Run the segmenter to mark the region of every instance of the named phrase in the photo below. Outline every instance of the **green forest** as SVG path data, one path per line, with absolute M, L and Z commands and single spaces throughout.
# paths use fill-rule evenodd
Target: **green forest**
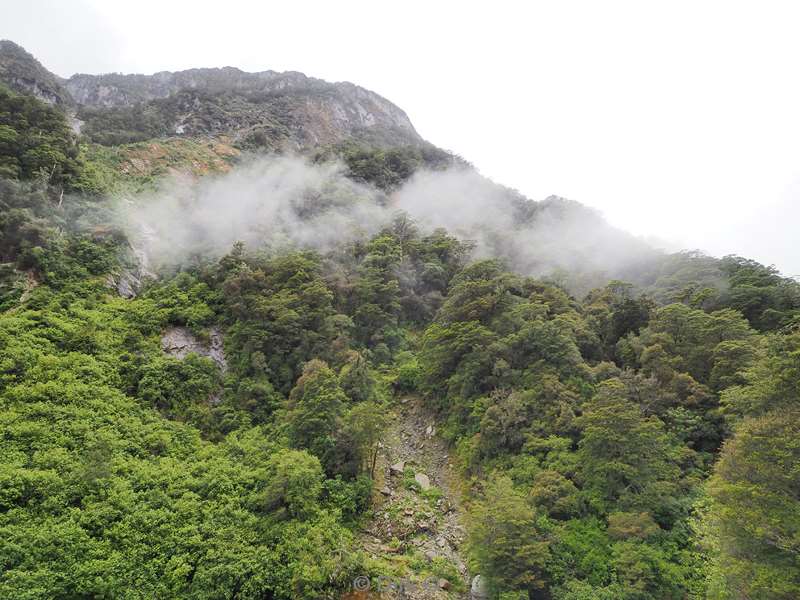
M 489 598 L 507 600 L 790 600 L 800 597 L 800 284 L 768 266 L 737 256 L 714 258 L 695 252 L 660 254 L 625 280 L 609 279 L 583 294 L 562 276 L 520 274 L 503 256 L 481 256 L 471 241 L 398 212 L 370 234 L 322 250 L 307 246 L 233 243 L 222 256 L 198 255 L 144 279 L 135 294 L 119 295 L 115 282 L 135 267 L 132 239 L 115 211 L 114 195 L 158 183 L 120 170 L 93 138 L 109 145 L 164 133 L 134 111 L 108 113 L 116 129 L 104 133 L 96 115 L 88 136 L 73 133 L 63 109 L 3 88 L 0 97 L 0 598 L 9 600 L 162 599 L 308 600 L 354 598 L 354 578 L 437 578 L 449 598 L 467 597 L 463 574 L 441 559 L 425 560 L 408 537 L 398 536 L 384 554 L 365 550 L 360 533 L 381 507 L 379 456 L 400 404 L 411 397 L 430 412 L 455 468 L 466 536 L 461 549 L 471 575 L 480 574 Z M 426 146 L 381 147 L 354 140 L 313 150 L 308 159 L 313 165 L 339 161 L 348 180 L 389 194 L 419 171 L 447 169 L 450 155 Z M 205 344 L 221 331 L 226 364 L 197 352 L 178 358 L 164 351 L 162 334 L 177 327 Z M 403 484 L 434 508 L 442 491 L 415 484 L 413 470 Z M 311 220 L 333 200 L 322 194 L 297 212 L 299 221 Z M 229 168 L 260 152 L 247 137 Z M 145 132 L 122 135 L 135 123 Z

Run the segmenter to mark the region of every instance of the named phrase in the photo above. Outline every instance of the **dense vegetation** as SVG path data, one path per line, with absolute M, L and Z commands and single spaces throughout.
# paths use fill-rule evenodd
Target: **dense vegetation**
M 63 87 L 57 76 L 47 70 L 29 53 L 23 48 L 9 40 L 0 40 L 0 79 L 13 90 L 22 94 L 30 94 L 62 107 L 70 107 L 73 103 L 72 99 L 67 91 Z
M 31 97 L 17 94 L 0 85 L 0 176 L 13 179 L 24 179 L 41 178 L 54 185 L 74 184 L 80 173 L 81 165 L 78 156 L 78 148 L 63 112 Z
M 322 162 L 333 159 L 341 159 L 347 167 L 348 176 L 355 181 L 367 183 L 384 190 L 393 190 L 406 181 L 419 169 L 442 169 L 455 164 L 463 163 L 463 161 L 431 145 L 397 146 L 386 150 L 353 142 L 349 142 L 333 147 L 316 150 L 315 161 Z
M 100 165 L 79 155 L 62 114 L 33 99 L 0 90 L 0 156 L 4 177 L 0 191 L 0 598 L 29 599 L 59 598 L 338 598 L 355 576 L 381 570 L 353 541 L 371 507 L 376 452 L 392 405 L 399 396 L 418 395 L 439 415 L 468 489 L 470 559 L 496 598 L 561 600 L 736 599 L 790 600 L 800 594 L 800 286 L 769 268 L 735 256 L 719 260 L 693 254 L 666 256 L 627 283 L 613 280 L 578 299 L 557 284 L 512 273 L 498 260 L 473 260 L 471 246 L 442 230 L 426 233 L 402 213 L 375 235 L 322 255 L 300 248 L 266 251 L 237 244 L 219 260 L 200 257 L 190 268 L 152 280 L 132 300 L 119 297 L 110 282 L 132 265 L 127 237 L 114 226 L 107 202 L 95 193 Z M 445 155 L 421 148 L 385 150 L 349 145 L 329 151 L 344 160 L 352 178 L 391 190 L 419 168 L 444 166 Z M 159 336 L 169 327 L 184 327 L 203 340 L 215 327 L 224 331 L 227 368 L 194 353 L 181 360 L 163 353 Z M 83 191 L 62 202 L 62 186 Z M 127 130 L 122 114 L 115 131 Z

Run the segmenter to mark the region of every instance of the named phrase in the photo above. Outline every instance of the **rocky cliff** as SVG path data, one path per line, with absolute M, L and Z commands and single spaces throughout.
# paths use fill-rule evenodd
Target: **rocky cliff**
M 176 73 L 162 72 L 151 75 L 75 75 L 66 81 L 66 88 L 81 107 L 80 117 L 88 123 L 87 133 L 103 143 L 103 138 L 96 135 L 101 128 L 106 136 L 109 132 L 109 122 L 134 122 L 137 114 L 149 130 L 142 131 L 143 135 L 186 135 L 227 134 L 255 146 L 304 146 L 335 143 L 354 137 L 384 145 L 417 143 L 422 142 L 406 114 L 399 108 L 378 94 L 349 83 L 330 83 L 295 72 L 278 73 L 273 71 L 249 73 L 230 67 L 218 69 L 193 69 Z
M 3 40 L 0 44 L 0 80 L 13 89 L 61 106 L 78 117 L 82 133 L 92 141 L 103 144 L 116 144 L 170 136 L 226 135 L 245 146 L 273 148 L 298 148 L 339 143 L 354 138 L 381 147 L 423 143 L 404 111 L 378 94 L 347 82 L 331 83 L 296 72 L 279 73 L 274 71 L 248 73 L 232 67 L 139 75 L 108 74 L 98 75 L 77 74 L 64 81 L 48 71 L 31 55 L 13 42 Z
M 35 57 L 18 45 L 8 40 L 0 40 L 0 81 L 16 92 L 34 96 L 48 103 L 65 107 L 72 107 L 74 103 L 68 91 L 63 87 L 61 79 L 43 67 Z

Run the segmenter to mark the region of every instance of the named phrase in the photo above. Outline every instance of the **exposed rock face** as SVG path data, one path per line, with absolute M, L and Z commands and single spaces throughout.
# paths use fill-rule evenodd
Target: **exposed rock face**
M 121 297 L 130 299 L 136 297 L 144 281 L 149 278 L 155 279 L 156 275 L 150 270 L 149 258 L 142 244 L 151 240 L 155 233 L 145 226 L 140 226 L 139 233 L 141 240 L 137 240 L 137 245 L 130 243 L 129 248 L 130 266 L 108 276 L 107 281 L 109 287 L 115 288 Z
M 74 75 L 65 81 L 49 72 L 30 54 L 13 42 L 0 40 L 0 80 L 20 93 L 31 94 L 64 108 L 69 114 L 73 129 L 100 143 L 116 144 L 168 136 L 226 135 L 253 147 L 296 148 L 333 144 L 352 138 L 382 146 L 424 144 L 404 111 L 378 94 L 347 82 L 331 83 L 296 72 L 267 71 L 248 73 L 232 67 L 165 72 L 148 75 L 132 74 Z
M 203 341 L 198 338 L 188 329 L 184 327 L 169 327 L 162 335 L 161 341 L 164 352 L 174 357 L 183 360 L 188 354 L 193 353 L 210 358 L 219 366 L 222 372 L 226 372 L 227 366 L 223 344 L 222 332 L 215 328 L 211 329 L 208 342 Z
M 247 73 L 231 67 L 220 69 L 194 69 L 178 72 L 162 72 L 151 75 L 73 75 L 65 84 L 71 95 L 85 109 L 80 115 L 88 121 L 102 115 L 103 110 L 114 110 L 119 115 L 135 107 L 149 119 L 160 135 L 190 135 L 227 134 L 246 139 L 268 138 L 270 145 L 281 143 L 297 146 L 334 143 L 350 137 L 366 138 L 378 142 L 422 143 L 405 112 L 376 93 L 349 83 L 330 83 L 295 72 L 278 73 L 273 71 Z
M 135 271 L 131 270 L 125 270 L 115 274 L 110 274 L 107 278 L 107 283 L 109 287 L 114 288 L 121 297 L 129 299 L 136 297 L 141 285 L 141 279 Z
M 66 108 L 71 107 L 74 103 L 68 91 L 64 88 L 60 79 L 46 69 L 29 53 L 17 44 L 8 40 L 0 40 L 0 80 L 16 92 L 34 96 L 50 104 L 58 105 Z

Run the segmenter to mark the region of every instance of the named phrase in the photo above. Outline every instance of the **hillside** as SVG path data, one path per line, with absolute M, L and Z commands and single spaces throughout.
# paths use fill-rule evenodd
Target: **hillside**
M 60 78 L 50 72 L 29 53 L 23 48 L 9 40 L 0 40 L 0 80 L 13 90 L 25 94 L 29 94 L 50 104 L 54 104 L 63 107 L 71 107 L 75 104 L 69 93 L 64 87 Z
M 61 81 L 13 42 L 0 42 L 0 600 L 109 599 L 363 600 L 404 597 L 414 600 L 794 600 L 800 592 L 800 429 L 800 283 L 750 259 L 657 251 L 574 200 L 554 196 L 536 201 L 486 178 L 467 162 L 422 140 L 401 108 L 357 85 L 319 81 L 298 73 L 247 73 L 231 68 L 137 75 L 76 75 Z
M 63 81 L 48 71 L 26 51 L 9 40 L 0 43 L 0 79 L 13 90 L 31 94 L 49 103 L 70 109 L 76 113 L 78 129 L 92 141 L 104 144 L 117 144 L 168 136 L 226 135 L 249 146 L 277 149 L 296 149 L 335 144 L 353 138 L 378 146 L 421 145 L 422 141 L 405 113 L 395 105 L 375 93 L 347 82 L 330 83 L 295 72 L 278 73 L 273 71 L 247 73 L 231 67 L 216 69 L 193 69 L 176 73 L 162 72 L 151 75 L 74 75 Z
M 229 67 L 222 69 L 197 69 L 175 73 L 162 72 L 149 76 L 123 75 L 74 75 L 65 82 L 65 87 L 80 105 L 79 117 L 85 121 L 89 137 L 101 142 L 108 140 L 110 121 L 141 122 L 140 114 L 150 121 L 151 130 L 140 134 L 175 135 L 209 135 L 227 134 L 256 146 L 282 147 L 286 144 L 302 147 L 337 143 L 352 137 L 384 145 L 418 144 L 422 141 L 403 111 L 379 95 L 349 83 L 332 84 L 297 73 L 246 73 Z

